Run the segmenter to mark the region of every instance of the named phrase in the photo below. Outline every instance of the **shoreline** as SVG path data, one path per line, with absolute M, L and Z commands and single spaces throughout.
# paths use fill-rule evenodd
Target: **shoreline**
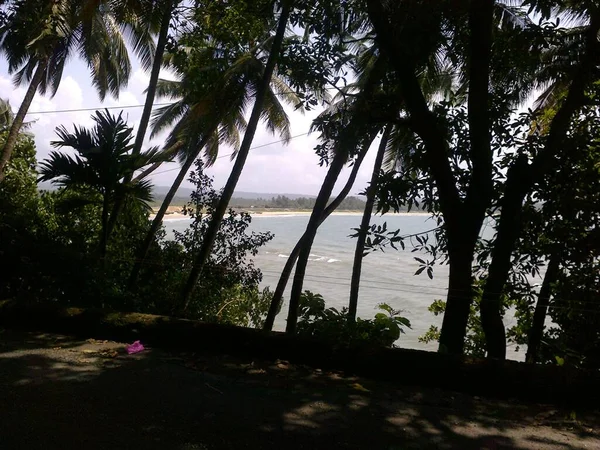
M 291 210 L 288 211 L 284 210 L 276 210 L 274 211 L 243 211 L 251 214 L 252 218 L 263 217 L 309 217 L 313 211 Z M 179 212 L 175 212 L 165 215 L 163 221 L 184 220 L 188 219 L 190 217 Z M 384 216 L 429 216 L 429 213 L 421 212 L 403 212 L 399 213 L 388 213 Z M 363 213 L 359 211 L 336 211 L 331 214 L 333 216 L 362 216 Z M 155 214 L 151 214 L 149 217 L 150 220 L 154 220 Z

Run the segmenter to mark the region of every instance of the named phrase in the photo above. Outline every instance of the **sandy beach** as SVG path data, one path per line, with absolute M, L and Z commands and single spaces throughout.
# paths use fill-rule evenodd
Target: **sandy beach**
M 275 210 L 273 211 L 247 211 L 254 217 L 273 217 L 278 216 L 282 217 L 289 216 L 310 216 L 312 211 L 302 210 Z M 177 220 L 184 220 L 190 218 L 180 212 L 171 212 L 164 217 L 164 221 Z M 337 211 L 332 213 L 332 215 L 341 216 L 362 216 L 363 213 L 359 211 Z M 429 213 L 419 212 L 413 212 L 409 213 L 389 213 L 385 216 L 417 216 L 415 215 L 429 216 Z M 156 215 L 152 214 L 149 219 L 153 219 Z

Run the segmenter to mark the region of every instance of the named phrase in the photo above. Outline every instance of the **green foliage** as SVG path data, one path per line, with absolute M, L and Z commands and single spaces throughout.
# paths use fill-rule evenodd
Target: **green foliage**
M 377 308 L 380 312 L 375 315 L 373 319 L 365 319 L 357 318 L 355 323 L 348 323 L 348 311 L 346 307 L 339 311 L 334 307 L 326 308 L 324 299 L 320 294 L 316 294 L 306 290 L 302 295 L 300 301 L 300 311 L 297 329 L 299 335 L 309 336 L 325 340 L 341 347 L 362 344 L 392 347 L 404 332 L 404 328 L 411 328 L 410 321 L 401 315 L 402 311 L 395 310 L 385 303 L 380 304 Z
M 247 232 L 252 217 L 246 213 L 238 213 L 230 209 L 222 222 L 211 254 L 187 311 L 188 317 L 208 321 L 256 326 L 261 324 L 270 303 L 271 293 L 267 290 L 260 292 L 258 287 L 263 275 L 253 264 L 251 257 L 256 255 L 260 247 L 273 238 L 271 233 Z M 194 220 L 184 232 L 176 232 L 174 241 L 160 240 L 151 248 L 147 263 L 140 276 L 139 287 L 133 300 L 135 309 L 153 313 L 170 314 L 193 262 L 195 254 L 202 245 L 202 239 L 221 194 L 213 188 L 213 180 L 204 173 L 201 160 L 196 161 L 196 170 L 191 173 L 190 180 L 196 187 L 183 211 Z

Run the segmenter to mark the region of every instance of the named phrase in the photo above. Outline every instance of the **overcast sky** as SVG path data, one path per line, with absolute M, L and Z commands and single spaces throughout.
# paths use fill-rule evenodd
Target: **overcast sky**
M 56 95 L 52 98 L 36 94 L 26 119 L 33 122 L 31 129 L 35 137 L 39 161 L 44 159 L 51 149 L 49 142 L 56 138 L 55 128 L 61 124 L 72 130 L 73 123 L 90 127 L 93 123 L 90 118 L 94 111 L 81 111 L 69 113 L 55 111 L 88 108 L 137 105 L 143 104 L 145 97 L 143 93 L 148 84 L 148 76 L 135 62 L 130 83 L 120 94 L 118 99 L 106 98 L 103 104 L 90 84 L 86 66 L 74 58 L 65 69 L 61 84 Z M 280 143 L 264 145 L 279 140 L 278 136 L 272 135 L 261 125 L 253 141 L 253 147 L 263 146 L 251 151 L 236 190 L 263 193 L 317 194 L 327 169 L 318 166 L 319 160 L 313 149 L 317 142 L 317 134 L 297 137 L 287 145 Z M 14 87 L 6 68 L 6 61 L 0 56 L 0 98 L 9 99 L 15 113 L 25 93 L 26 86 Z M 312 120 L 320 111 L 313 111 L 302 114 L 288 107 L 293 136 L 306 133 Z M 215 185 L 220 188 L 224 185 L 233 164 L 227 156 L 219 159 L 207 172 L 215 178 Z M 356 195 L 367 186 L 375 156 L 373 147 L 364 162 L 351 194 Z M 169 163 L 158 169 L 152 180 L 158 186 L 169 186 L 177 173 L 178 164 Z M 124 113 L 132 127 L 138 127 L 142 107 L 125 109 Z M 350 169 L 345 169 L 336 188 L 337 193 L 348 175 Z M 220 151 L 223 156 L 230 153 L 231 149 L 223 146 Z M 151 141 L 151 145 L 161 145 L 160 137 Z M 37 112 L 49 112 L 42 114 L 32 114 Z M 111 110 L 115 114 L 120 110 Z M 187 180 L 184 186 L 190 186 Z

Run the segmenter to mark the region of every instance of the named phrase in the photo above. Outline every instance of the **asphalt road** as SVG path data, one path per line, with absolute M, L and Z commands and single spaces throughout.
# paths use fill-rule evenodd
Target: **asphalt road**
M 101 341 L 82 341 L 58 335 L 4 331 L 0 335 L 0 450 L 69 449 L 281 449 L 564 449 L 600 449 L 597 416 L 589 412 L 576 412 L 575 422 L 569 412 L 542 405 L 529 405 L 481 399 L 455 393 L 398 386 L 295 366 L 282 362 L 265 362 L 192 354 L 175 354 L 150 349 L 136 355 L 126 355 L 123 344 Z

